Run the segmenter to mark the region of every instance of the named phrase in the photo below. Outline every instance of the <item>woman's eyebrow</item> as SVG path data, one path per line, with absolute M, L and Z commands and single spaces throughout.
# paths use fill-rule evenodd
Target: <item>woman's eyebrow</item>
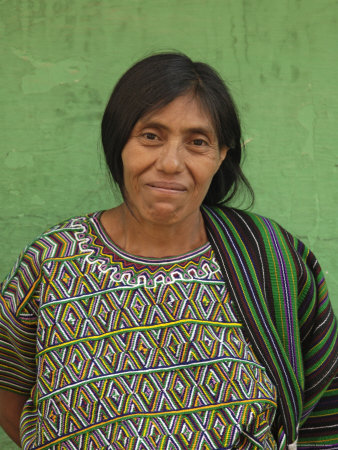
M 150 121 L 144 120 L 146 121 L 140 121 L 139 126 L 141 128 L 148 128 L 163 129 L 167 131 L 169 130 L 169 127 L 159 122 L 154 121 Z
M 209 127 L 190 127 L 185 130 L 188 132 L 196 134 L 201 134 L 205 135 L 209 137 L 215 136 L 215 133 L 213 129 Z
M 193 126 L 191 127 L 183 128 L 182 131 L 187 134 L 191 133 L 196 134 L 202 134 L 211 137 L 215 136 L 215 132 L 214 131 L 211 127 L 197 126 Z M 166 131 L 170 131 L 170 127 L 160 122 L 154 121 L 149 121 L 145 120 L 144 122 L 140 121 L 139 126 L 141 128 L 147 128 L 162 129 Z

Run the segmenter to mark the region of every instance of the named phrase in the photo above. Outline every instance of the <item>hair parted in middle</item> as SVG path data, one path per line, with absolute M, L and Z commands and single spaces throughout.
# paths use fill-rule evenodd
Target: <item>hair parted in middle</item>
M 113 180 L 117 183 L 123 196 L 124 187 L 122 155 L 123 149 L 127 142 L 136 123 L 141 117 L 165 106 L 178 97 L 189 93 L 200 102 L 202 107 L 209 115 L 214 126 L 220 149 L 223 145 L 229 148 L 227 155 L 214 177 L 204 200 L 203 204 L 210 206 L 227 203 L 233 198 L 241 185 L 245 186 L 249 191 L 252 201 L 253 197 L 252 188 L 243 173 L 240 166 L 244 147 L 242 141 L 240 123 L 236 107 L 228 89 L 218 73 L 210 65 L 200 62 L 194 62 L 188 57 L 181 53 L 158 53 L 141 60 L 134 65 L 120 78 L 111 95 L 104 113 L 101 126 L 101 138 L 107 165 Z

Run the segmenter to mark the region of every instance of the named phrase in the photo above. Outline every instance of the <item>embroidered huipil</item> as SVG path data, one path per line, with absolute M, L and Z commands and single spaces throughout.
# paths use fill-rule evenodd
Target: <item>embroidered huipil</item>
M 2 387 L 25 393 L 32 392 L 22 415 L 22 440 L 24 448 L 110 449 L 177 449 L 260 448 L 271 449 L 276 447 L 271 431 L 276 408 L 276 390 L 244 337 L 212 250 L 209 244 L 188 254 L 164 259 L 140 258 L 125 253 L 110 242 L 99 224 L 99 213 L 82 218 L 75 218 L 50 230 L 26 250 L 2 287 L 1 307 L 3 319 L 1 345 Z

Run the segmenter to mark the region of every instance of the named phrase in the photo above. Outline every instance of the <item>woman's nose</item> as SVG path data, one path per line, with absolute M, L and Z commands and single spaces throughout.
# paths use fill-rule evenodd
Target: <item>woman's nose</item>
M 161 171 L 169 173 L 173 173 L 180 172 L 183 168 L 184 165 L 183 156 L 184 158 L 182 146 L 179 142 L 174 141 L 172 142 L 168 142 L 162 146 L 159 152 L 156 162 L 156 168 Z

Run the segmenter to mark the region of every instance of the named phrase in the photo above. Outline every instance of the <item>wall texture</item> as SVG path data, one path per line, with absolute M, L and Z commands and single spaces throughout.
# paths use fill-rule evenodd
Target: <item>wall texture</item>
M 338 23 L 338 0 L 102 0 L 0 0 L 1 81 L 0 86 L 0 152 L 1 249 L 0 276 L 4 277 L 23 247 L 46 228 L 67 217 L 112 206 L 119 200 L 109 187 L 99 144 L 100 119 L 109 94 L 118 78 L 134 61 L 154 51 L 175 49 L 188 53 L 193 59 L 205 61 L 216 67 L 229 84 L 241 112 L 247 144 L 247 156 L 244 169 L 256 192 L 255 211 L 274 218 L 312 247 L 325 270 L 334 306 L 338 313 L 338 217 L 338 154 L 336 149 L 338 109 Z

